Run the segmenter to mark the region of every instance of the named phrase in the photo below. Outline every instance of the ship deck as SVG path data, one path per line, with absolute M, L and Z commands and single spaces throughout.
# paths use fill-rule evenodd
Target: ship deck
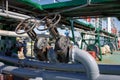
M 97 61 L 98 64 L 105 64 L 116 65 L 120 65 L 120 51 L 114 51 L 113 54 L 110 54 L 102 55 L 103 58 L 102 61 Z

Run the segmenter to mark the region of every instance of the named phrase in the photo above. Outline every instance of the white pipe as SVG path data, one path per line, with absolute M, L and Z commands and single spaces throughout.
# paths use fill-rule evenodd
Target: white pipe
M 25 18 L 30 18 L 30 16 L 21 14 L 19 13 L 9 11 L 5 10 L 4 9 L 4 13 L 2 9 L 0 9 L 0 12 L 5 14 L 17 16 Z
M 30 37 L 26 34 L 20 34 L 20 35 L 15 33 L 14 31 L 10 31 L 0 30 L 0 36 L 5 36 L 18 37 Z
M 77 46 L 73 46 L 72 50 L 71 51 L 72 57 L 74 58 L 74 62 L 75 61 L 82 63 L 85 68 L 85 69 L 87 73 L 88 79 L 91 80 L 95 80 L 99 77 L 100 73 L 99 75 L 99 69 L 97 64 L 94 58 L 87 52 L 83 50 L 80 50 Z
M 18 16 L 12 15 L 6 13 L 0 12 L 0 16 L 6 17 L 9 18 L 13 18 L 18 20 L 22 20 L 26 19 L 26 18 Z

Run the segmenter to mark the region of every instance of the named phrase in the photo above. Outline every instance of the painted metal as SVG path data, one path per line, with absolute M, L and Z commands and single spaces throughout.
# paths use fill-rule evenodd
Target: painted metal
M 13 18 L 19 20 L 23 20 L 27 18 L 30 18 L 30 16 L 25 15 L 18 13 L 13 12 L 4 10 L 4 11 L 3 13 L 2 9 L 0 9 L 0 16 L 8 17 L 9 18 Z
M 97 64 L 94 58 L 87 52 L 83 50 L 80 50 L 77 46 L 73 46 L 72 50 L 70 51 L 73 53 L 71 53 L 74 59 L 74 61 L 76 61 L 80 63 L 82 63 L 85 68 L 87 75 L 87 76 L 89 80 L 93 80 L 97 79 L 97 78 L 100 74 L 99 73 L 99 69 Z
M 10 31 L 0 30 L 0 34 L 1 36 L 5 36 L 16 37 L 30 37 L 26 34 L 20 34 L 22 35 L 17 34 L 13 31 Z

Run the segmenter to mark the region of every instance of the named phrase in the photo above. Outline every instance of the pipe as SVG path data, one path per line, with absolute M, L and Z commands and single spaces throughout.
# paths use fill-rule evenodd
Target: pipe
M 84 66 L 87 72 L 88 79 L 92 80 L 97 78 L 99 75 L 99 70 L 97 64 L 92 56 L 88 53 L 82 50 L 81 50 L 74 46 L 72 50 L 72 54 L 74 54 L 74 56 L 73 56 L 76 61 L 77 59 L 77 61 L 82 63 Z M 25 61 L 24 63 L 26 64 Z M 16 62 L 17 62 L 17 61 L 16 60 Z M 33 65 L 33 64 L 32 63 L 32 65 Z
M 88 80 L 84 74 L 78 73 L 62 72 L 54 71 L 40 70 L 33 70 L 32 68 L 32 70 L 25 68 L 26 69 L 12 66 L 6 66 L 2 63 L 0 61 L 0 69 L 1 73 L 7 74 L 11 74 L 19 77 L 26 78 L 30 78 L 34 80 L 36 79 L 37 80 L 37 79 L 48 80 Z
M 19 62 L 21 63 L 25 66 L 29 66 L 41 69 L 53 70 L 56 71 L 56 70 L 59 71 L 66 71 L 71 72 L 69 71 L 76 72 L 85 72 L 84 66 L 80 64 L 70 64 L 56 63 L 47 63 L 39 61 L 21 60 L 21 62 L 20 61 L 19 59 L 8 57 L 4 56 L 0 56 L 0 61 L 12 63 L 14 65 L 20 65 Z M 100 65 L 99 63 L 98 67 L 99 66 L 100 73 L 105 74 L 107 74 L 120 75 L 120 65 Z
M 30 16 L 25 15 L 13 12 L 7 11 L 5 9 L 5 12 L 2 11 L 2 9 L 0 9 L 0 16 L 2 16 L 12 18 L 20 20 L 24 20 L 25 19 L 30 18 Z
M 29 18 L 31 17 L 23 14 L 18 13 L 5 10 L 4 9 L 4 13 L 6 13 L 12 15 L 18 16 L 21 17 Z M 0 12 L 2 12 L 2 9 L 0 9 Z
M 99 80 L 120 80 L 120 76 L 118 75 L 101 75 L 96 79 Z
M 37 79 L 46 80 L 89 80 L 91 79 L 87 79 L 85 75 L 86 74 L 81 73 L 63 72 L 59 71 L 61 72 L 57 71 L 53 71 L 43 70 L 32 70 L 34 69 L 31 70 L 26 68 L 24 69 L 25 68 L 21 68 L 10 66 L 6 66 L 2 63 L 0 61 L 0 69 L 1 73 L 10 74 L 18 76 L 24 78 L 31 78 L 28 80 L 39 80 Z M 119 80 L 120 78 L 120 76 L 114 75 L 101 75 L 96 79 L 92 79 L 95 80 Z
M 24 34 L 17 34 L 13 31 L 0 30 L 0 36 L 5 36 L 18 37 L 29 37 L 26 33 Z M 49 36 L 50 35 L 42 34 L 36 34 L 40 37 L 44 37 L 48 38 Z
M 37 72 L 35 72 L 35 70 L 24 69 L 16 67 L 10 66 L 6 66 L 4 63 L 0 62 L 0 73 L 10 74 L 15 75 L 21 77 L 27 78 L 31 78 L 40 77 L 39 73 Z M 42 70 L 41 69 L 41 71 L 42 71 Z
M 6 13 L 0 12 L 0 16 L 6 17 L 9 18 L 13 18 L 18 20 L 22 20 L 26 19 L 26 18 L 18 16 L 12 15 Z
M 31 17 L 23 14 L 18 13 L 5 10 L 4 9 L 4 13 L 8 13 L 9 14 L 18 16 L 23 17 L 29 18 Z M 0 8 L 0 12 L 3 12 L 2 8 L 1 10 Z
M 85 68 L 85 69 L 87 73 L 88 79 L 91 80 L 96 80 L 99 76 L 99 69 L 97 64 L 94 58 L 87 52 L 83 50 L 80 50 L 77 46 L 73 46 L 73 48 L 70 53 L 71 54 L 72 54 L 73 59 L 74 57 L 74 61 L 76 61 L 82 63 Z
M 26 34 L 20 34 L 22 35 L 17 34 L 13 31 L 10 31 L 0 30 L 0 36 L 6 36 L 19 37 L 28 37 L 28 35 Z

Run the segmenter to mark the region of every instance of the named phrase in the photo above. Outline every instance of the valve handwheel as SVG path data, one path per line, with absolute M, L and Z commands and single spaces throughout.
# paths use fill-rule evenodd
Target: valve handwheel
M 37 28 L 37 30 L 42 31 L 47 30 L 53 27 L 57 27 L 54 25 L 58 24 L 59 20 L 60 22 L 61 16 L 60 14 L 55 14 L 54 18 L 49 18 L 52 16 L 45 16 L 43 19 L 42 18 L 38 24 L 39 25 Z M 39 29 L 39 26 L 41 26 L 42 25 L 45 27 L 47 27 L 43 29 Z M 52 25 L 53 26 L 48 26 L 48 25 Z
M 28 32 L 32 30 L 36 27 L 37 21 L 35 18 L 28 18 L 24 20 L 19 23 L 15 30 L 16 33 L 19 34 L 23 34 Z

